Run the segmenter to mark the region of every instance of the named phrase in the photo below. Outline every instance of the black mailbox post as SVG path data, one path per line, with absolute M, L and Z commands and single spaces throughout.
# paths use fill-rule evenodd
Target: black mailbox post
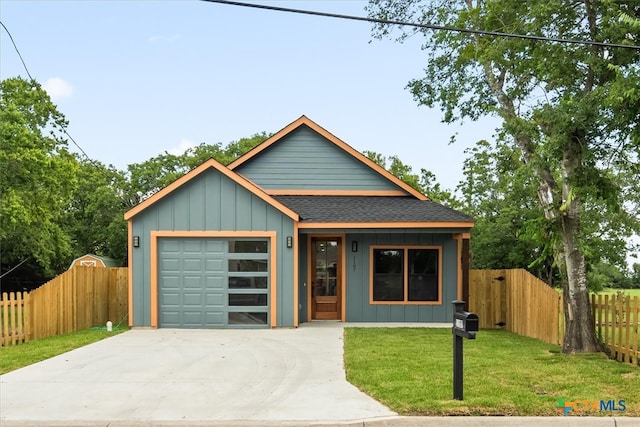
M 456 300 L 451 303 L 454 305 L 454 315 L 452 332 L 453 338 L 453 398 L 457 400 L 463 400 L 463 338 L 471 339 L 475 339 L 479 328 L 479 320 L 477 314 L 464 311 L 465 301 Z

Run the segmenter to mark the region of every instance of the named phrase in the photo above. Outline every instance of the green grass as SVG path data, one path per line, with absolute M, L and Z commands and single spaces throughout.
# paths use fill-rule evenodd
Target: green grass
M 99 329 L 94 329 L 84 330 L 62 335 L 46 338 L 17 345 L 12 345 L 5 347 L 0 347 L 0 375 L 8 372 L 52 357 L 86 345 L 128 330 L 128 328 L 118 328 L 111 332 L 107 332 L 104 328 Z
M 464 401 L 452 400 L 452 337 L 450 329 L 396 328 L 346 328 L 345 333 L 345 363 L 348 381 L 401 415 L 557 415 L 556 407 L 560 398 L 567 400 L 626 400 L 627 411 L 615 415 L 640 415 L 640 368 L 610 360 L 603 354 L 563 355 L 558 346 L 550 345 L 537 340 L 498 330 L 482 330 L 476 340 L 464 340 Z

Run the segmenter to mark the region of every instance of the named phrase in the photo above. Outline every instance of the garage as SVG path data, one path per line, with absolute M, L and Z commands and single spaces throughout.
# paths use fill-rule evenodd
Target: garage
M 269 261 L 269 239 L 259 238 L 233 238 L 161 237 L 157 243 L 158 265 L 158 315 L 159 327 L 170 328 L 221 328 L 266 327 L 270 324 L 269 313 L 269 292 L 270 288 Z

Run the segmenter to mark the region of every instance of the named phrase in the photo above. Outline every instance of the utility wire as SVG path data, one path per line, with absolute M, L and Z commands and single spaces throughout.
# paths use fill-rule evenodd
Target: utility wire
M 334 18 L 389 25 L 406 26 L 463 33 L 485 35 L 497 37 L 524 39 L 540 41 L 573 44 L 578 44 L 614 48 L 620 48 L 640 50 L 640 45 L 631 45 L 584 40 L 568 39 L 529 35 L 470 29 L 418 23 L 396 20 L 390 20 L 358 16 L 291 8 L 242 2 L 223 0 L 201 0 L 206 2 L 261 9 L 275 11 L 302 14 Z
M 8 35 L 13 45 L 15 50 L 19 57 L 27 74 L 29 77 L 32 84 L 37 84 L 37 81 L 32 77 L 24 60 L 10 32 L 6 26 L 0 20 L 0 24 L 4 29 Z M 61 127 L 62 131 L 72 142 L 89 161 L 97 167 L 96 161 L 89 157 L 82 147 L 81 147 L 69 133 L 64 125 L 59 126 Z
M 13 38 L 11 34 L 5 25 L 0 20 L 0 24 L 4 29 L 8 35 L 24 67 L 26 72 L 32 82 L 34 80 L 32 76 L 30 74 L 27 67 L 25 62 Z

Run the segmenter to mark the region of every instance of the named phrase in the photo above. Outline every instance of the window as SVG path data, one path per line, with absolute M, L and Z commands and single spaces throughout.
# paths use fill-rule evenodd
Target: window
M 371 255 L 371 303 L 378 303 L 394 304 L 403 303 L 441 303 L 441 279 L 440 275 L 441 247 L 373 247 Z

